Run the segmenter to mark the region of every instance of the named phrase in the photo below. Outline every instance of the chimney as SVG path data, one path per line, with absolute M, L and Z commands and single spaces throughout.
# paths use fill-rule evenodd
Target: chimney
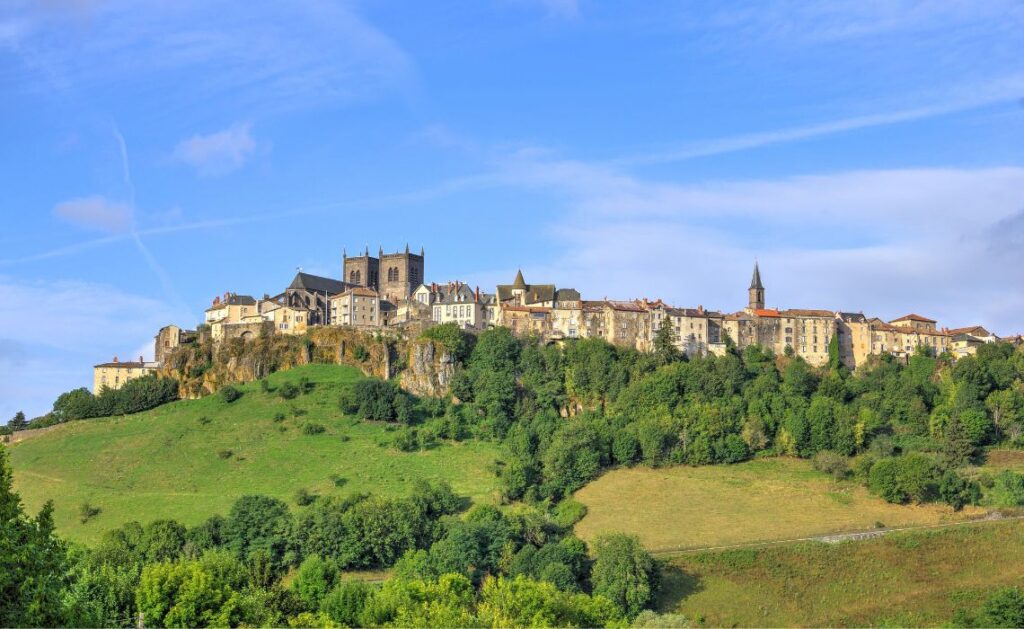
M 119 361 L 119 360 L 117 356 L 114 356 L 112 362 L 114 363 L 118 363 Z
M 700 303 L 697 310 L 699 314 L 703 314 L 704 310 L 702 305 Z
M 144 363 L 143 355 L 142 357 L 140 354 L 139 359 L 139 363 Z

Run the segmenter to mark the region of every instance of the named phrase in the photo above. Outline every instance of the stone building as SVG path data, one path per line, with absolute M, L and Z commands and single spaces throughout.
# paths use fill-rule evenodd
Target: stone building
M 382 304 L 379 294 L 375 291 L 367 287 L 355 286 L 338 295 L 333 296 L 330 301 L 331 319 L 332 325 L 339 325 L 366 328 L 376 328 L 384 325 L 381 313 Z
M 145 362 L 141 356 L 138 361 L 130 361 L 122 362 L 115 356 L 111 362 L 94 365 L 94 371 L 93 394 L 99 394 L 104 389 L 119 389 L 132 380 L 156 373 L 159 366 L 157 362 Z
M 197 339 L 197 333 L 193 330 L 183 330 L 174 324 L 162 327 L 154 338 L 154 357 L 156 363 L 162 365 L 173 351 L 182 345 L 193 342 Z
M 330 317 L 329 306 L 330 298 L 347 290 L 350 286 L 343 281 L 302 272 L 298 272 L 283 294 L 271 299 L 277 303 L 308 312 L 305 316 L 307 325 L 325 325 L 330 323 Z
M 479 288 L 471 289 L 464 282 L 454 281 L 441 286 L 433 285 L 437 289 L 432 291 L 427 298 L 431 303 L 432 321 L 437 324 L 453 322 L 465 329 L 483 330 L 493 326 L 497 316 L 497 307 L 495 295 L 481 292 Z M 423 298 L 422 292 L 414 296 L 413 300 L 417 301 Z
M 382 246 L 377 257 L 370 256 L 367 248 L 362 256 L 349 257 L 343 250 L 343 276 L 350 285 L 360 286 L 374 290 L 385 300 L 397 305 L 403 304 L 410 299 L 414 291 L 423 284 L 425 265 L 425 253 L 422 247 L 419 255 L 411 254 L 407 244 L 404 252 L 384 253 Z

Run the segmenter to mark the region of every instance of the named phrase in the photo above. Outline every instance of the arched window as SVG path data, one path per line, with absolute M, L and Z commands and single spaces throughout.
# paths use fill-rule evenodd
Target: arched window
M 392 270 L 394 270 L 394 276 L 393 281 L 397 282 L 400 281 L 400 273 L 399 268 L 396 267 Z
M 394 277 L 394 271 L 393 267 L 389 267 L 388 269 L 387 276 L 387 281 L 389 282 L 393 281 Z
M 356 270 L 350 271 L 350 283 L 355 284 L 360 284 L 360 271 Z

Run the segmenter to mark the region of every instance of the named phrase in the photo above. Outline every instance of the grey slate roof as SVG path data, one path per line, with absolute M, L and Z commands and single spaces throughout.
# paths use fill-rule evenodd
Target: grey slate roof
M 349 287 L 346 283 L 342 281 L 301 272 L 299 271 L 287 289 L 304 290 L 319 293 L 326 293 L 329 295 L 338 294 L 343 292 Z

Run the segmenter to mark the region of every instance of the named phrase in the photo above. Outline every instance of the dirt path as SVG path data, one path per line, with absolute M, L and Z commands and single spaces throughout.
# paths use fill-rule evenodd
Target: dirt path
M 812 541 L 828 543 L 839 543 L 845 541 L 856 541 L 876 538 L 893 532 L 919 530 L 938 529 L 961 526 L 976 525 L 994 522 L 1017 521 L 1024 520 L 1024 515 L 1005 516 L 997 512 L 992 512 L 981 518 L 937 524 L 882 528 L 834 534 L 775 540 L 770 540 L 715 546 L 666 549 L 657 549 L 650 551 L 653 556 L 660 557 L 666 557 L 712 551 L 719 551 L 765 547 Z

